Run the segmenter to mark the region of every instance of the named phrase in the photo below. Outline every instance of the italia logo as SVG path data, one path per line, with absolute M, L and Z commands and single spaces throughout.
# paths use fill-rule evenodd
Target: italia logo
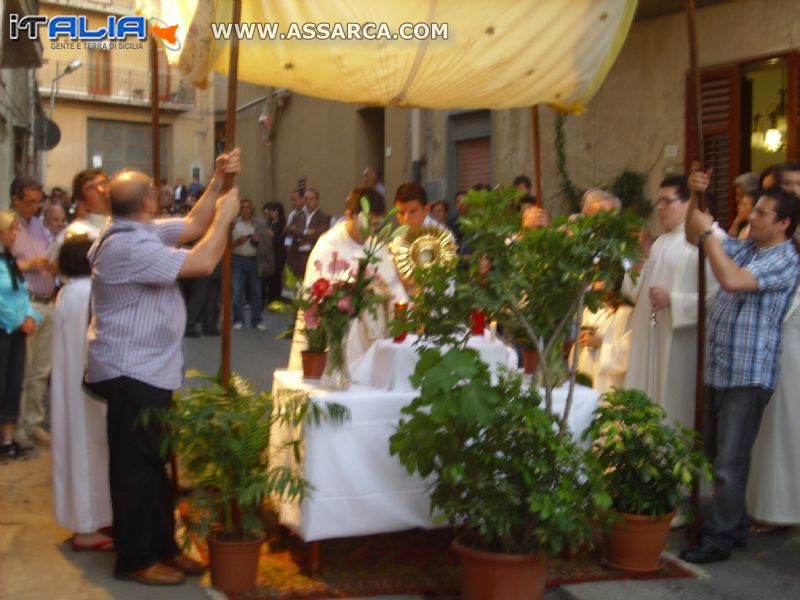
M 156 17 L 152 17 L 150 20 L 150 29 L 153 34 L 160 39 L 166 49 L 172 51 L 179 51 L 181 48 L 180 40 L 178 40 L 176 33 L 179 25 L 171 25 Z
M 38 41 L 40 29 L 45 28 L 47 39 L 54 41 L 58 40 L 96 42 L 103 40 L 115 41 L 131 38 L 141 41 L 146 40 L 148 30 L 163 43 L 168 50 L 176 51 L 182 48 L 176 34 L 179 25 L 171 25 L 154 16 L 148 20 L 142 15 L 130 15 L 119 17 L 109 14 L 104 25 L 96 28 L 91 27 L 85 15 L 60 15 L 49 18 L 43 15 L 33 15 L 21 16 L 12 12 L 9 16 L 8 29 L 9 39 L 18 40 L 22 31 L 26 32 L 29 39 Z

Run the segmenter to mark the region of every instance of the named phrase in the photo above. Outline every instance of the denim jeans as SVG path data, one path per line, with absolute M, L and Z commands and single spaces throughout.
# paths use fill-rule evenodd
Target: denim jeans
M 717 389 L 706 387 L 704 402 L 703 441 L 705 450 L 714 467 L 715 479 L 711 511 L 702 528 L 702 536 L 726 551 L 730 551 L 733 543 L 746 541 L 749 526 L 745 499 L 749 472 L 751 451 L 757 435 L 764 410 L 772 394 L 772 390 L 755 387 Z
M 251 324 L 253 328 L 261 322 L 261 314 L 263 307 L 260 279 L 258 275 L 256 257 L 248 257 L 233 255 L 232 259 L 233 293 L 233 312 L 234 322 L 244 322 L 243 303 L 244 287 L 247 285 L 251 308 Z

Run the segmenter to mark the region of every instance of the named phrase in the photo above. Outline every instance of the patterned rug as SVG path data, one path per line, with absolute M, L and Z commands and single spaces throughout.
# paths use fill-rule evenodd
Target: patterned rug
M 458 560 L 449 547 L 454 533 L 450 530 L 413 530 L 398 533 L 321 541 L 319 571 L 313 578 L 308 572 L 309 547 L 296 537 L 286 532 L 273 536 L 263 548 L 259 566 L 258 587 L 248 593 L 231 596 L 231 600 L 290 599 L 295 600 L 392 595 L 418 595 L 430 598 L 459 596 L 460 592 Z M 555 558 L 547 560 L 548 587 L 574 583 L 609 580 L 678 578 L 693 577 L 693 573 L 668 560 L 662 572 L 645 576 L 634 576 L 602 566 L 599 552 L 585 553 L 570 560 Z

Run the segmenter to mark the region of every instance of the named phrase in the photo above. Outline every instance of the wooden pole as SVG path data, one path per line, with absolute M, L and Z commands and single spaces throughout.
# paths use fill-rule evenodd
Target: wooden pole
M 541 142 L 540 131 L 539 108 L 538 104 L 531 107 L 532 130 L 533 138 L 533 146 L 534 176 L 536 196 L 538 206 L 543 206 L 543 196 L 541 170 Z
M 159 74 L 158 43 L 154 36 L 150 35 L 150 48 L 151 94 L 150 93 L 151 107 L 151 113 L 152 173 L 152 177 L 153 183 L 159 188 L 159 204 L 160 202 L 160 181 L 161 177 L 160 168 L 160 136 L 159 93 Z
M 695 156 L 702 169 L 704 168 L 704 156 L 702 120 L 702 108 L 700 96 L 700 79 L 698 61 L 695 0 L 685 0 L 690 57 L 690 72 L 692 103 L 693 109 L 690 116 L 693 120 L 694 141 L 696 150 Z M 706 304 L 705 299 L 706 288 L 705 273 L 705 257 L 702 247 L 698 247 L 698 306 L 697 329 L 697 360 L 695 402 L 695 429 L 701 436 L 703 429 L 704 383 L 705 333 Z M 690 540 L 694 543 L 698 542 L 700 535 L 700 480 L 696 477 L 693 482 L 692 491 L 692 502 L 695 518 L 689 530 Z M 706 210 L 705 196 L 700 192 L 697 196 L 697 206 L 702 211 Z
M 232 295 L 232 255 L 231 236 L 229 232 L 228 240 L 222 261 L 221 288 L 221 308 L 222 316 L 221 339 L 221 355 L 220 378 L 223 385 L 228 383 L 230 376 L 231 357 Z M 233 36 L 231 41 L 229 61 L 225 137 L 225 149 L 230 152 L 235 146 L 235 134 L 239 45 L 237 37 Z M 241 21 L 241 0 L 233 0 L 232 21 L 234 27 Z M 233 187 L 234 178 L 233 174 L 226 174 L 223 186 L 223 194 Z M 256 310 L 257 306 L 251 309 Z

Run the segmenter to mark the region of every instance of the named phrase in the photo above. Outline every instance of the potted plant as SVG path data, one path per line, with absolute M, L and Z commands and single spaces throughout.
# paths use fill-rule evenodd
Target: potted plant
M 476 350 L 454 347 L 443 354 L 433 347 L 422 351 L 412 381 L 420 393 L 404 411 L 396 433 L 390 439 L 390 450 L 411 473 L 417 472 L 424 477 L 431 476 L 431 507 L 461 531 L 453 546 L 462 561 L 463 598 L 542 598 L 545 582 L 543 558 L 592 541 L 594 524 L 611 504 L 602 484 L 602 473 L 593 457 L 579 448 L 570 436 L 559 433 L 559 420 L 544 410 L 542 398 L 535 387 L 524 387 L 520 373 L 502 370 L 494 384 L 488 366 L 480 360 Z
M 665 546 L 671 520 L 681 507 L 684 490 L 698 474 L 710 482 L 713 468 L 697 448 L 697 434 L 677 423 L 673 427 L 664 422 L 665 412 L 639 390 L 614 389 L 603 396 L 592 423 L 583 435 L 594 439 L 593 448 L 605 472 L 606 487 L 612 499 L 617 518 L 606 538 L 606 560 L 614 567 L 633 572 L 652 572 L 661 569 L 660 556 Z
M 161 449 L 166 453 L 173 447 L 179 454 L 196 488 L 190 500 L 193 507 L 186 525 L 193 531 L 208 538 L 212 586 L 227 592 L 240 592 L 254 587 L 260 548 L 264 540 L 263 526 L 264 506 L 273 498 L 301 499 L 309 492 L 307 482 L 287 466 L 269 466 L 270 430 L 274 424 L 297 426 L 306 419 L 317 421 L 327 417 L 339 423 L 346 418 L 346 409 L 336 404 L 319 405 L 304 394 L 296 394 L 280 403 L 274 403 L 269 392 L 256 393 L 250 382 L 236 374 L 231 374 L 228 385 L 222 385 L 218 378 L 191 371 L 186 377 L 202 377 L 210 385 L 190 389 L 177 396 L 170 409 L 157 412 L 167 431 Z M 273 451 L 287 448 L 294 452 L 300 452 L 297 441 L 289 440 Z

